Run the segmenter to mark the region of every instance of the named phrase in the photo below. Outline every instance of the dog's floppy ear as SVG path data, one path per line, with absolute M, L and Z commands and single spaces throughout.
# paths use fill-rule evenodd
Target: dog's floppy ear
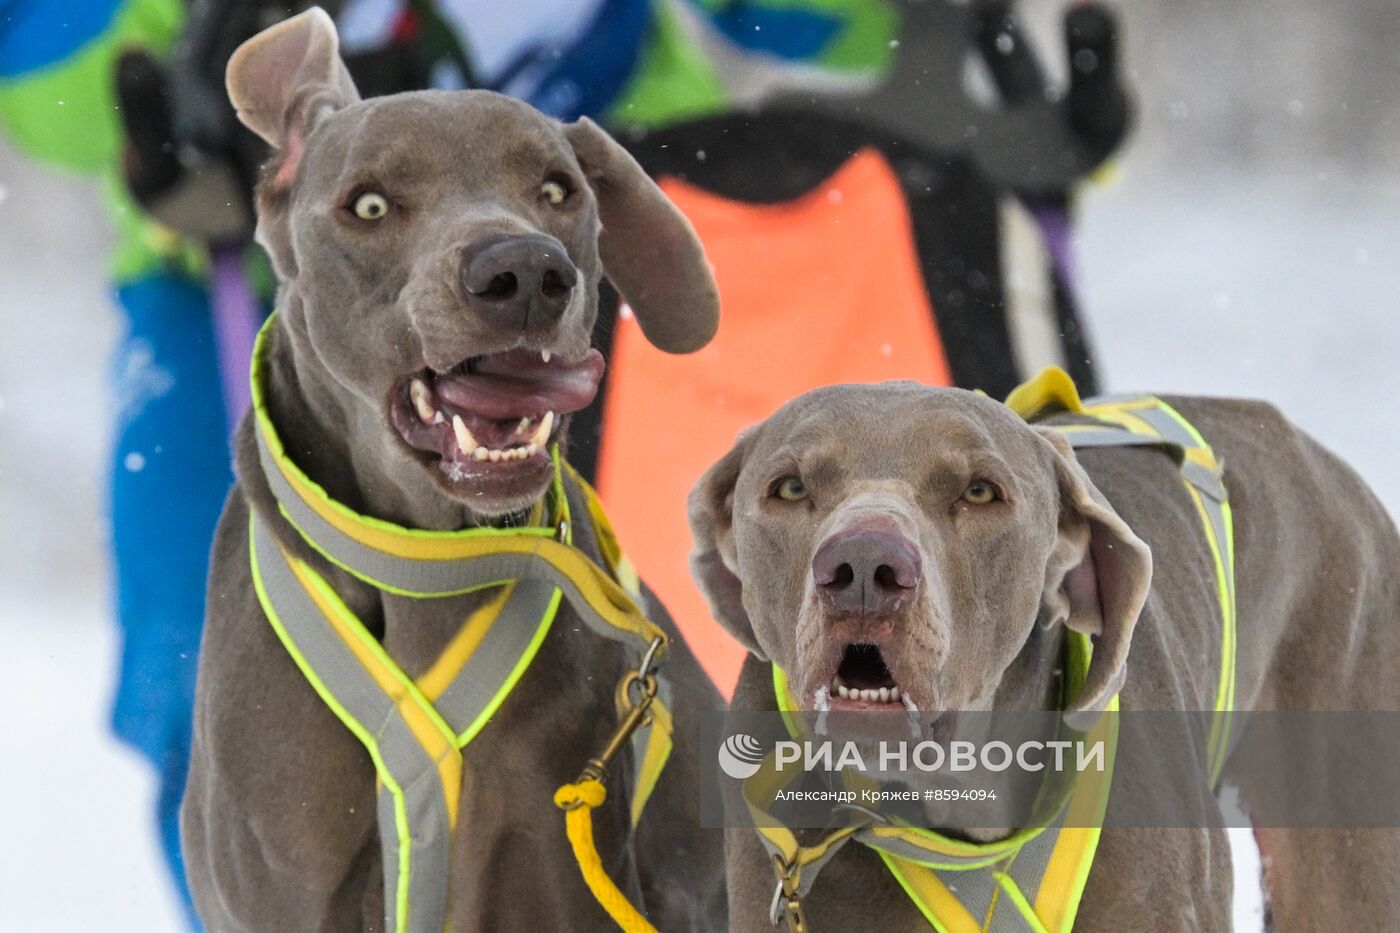
M 565 133 L 597 201 L 602 228 L 599 243 L 604 270 L 631 307 L 647 339 L 661 350 L 674 353 L 689 353 L 704 347 L 716 333 L 719 316 L 719 295 L 700 242 L 692 226 L 624 148 L 586 117 L 565 126 Z
M 749 651 L 760 659 L 765 659 L 742 601 L 742 584 L 736 572 L 737 563 L 733 523 L 734 491 L 750 443 L 751 431 L 739 436 L 734 448 L 704 474 L 690 493 L 688 504 L 688 515 L 694 543 L 690 556 L 691 571 L 716 620 Z
M 306 137 L 323 117 L 361 99 L 338 53 L 338 37 L 332 18 L 320 7 L 313 7 L 249 38 L 231 55 L 226 72 L 227 91 L 241 121 L 278 151 L 267 181 L 275 188 L 287 186 L 295 176 Z
M 1152 568 L 1151 550 L 1125 523 L 1090 480 L 1063 435 L 1052 429 L 1037 429 L 1052 448 L 1060 508 L 1058 540 L 1047 568 L 1040 620 L 1048 626 L 1062 621 L 1071 629 L 1094 637 L 1093 657 L 1084 684 L 1066 712 L 1077 713 L 1102 711 L 1123 684 L 1132 635 L 1150 587 Z

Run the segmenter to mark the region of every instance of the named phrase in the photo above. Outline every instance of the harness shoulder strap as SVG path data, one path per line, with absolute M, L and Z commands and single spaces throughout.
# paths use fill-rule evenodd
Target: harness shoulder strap
M 433 707 L 313 569 L 283 549 L 260 517 L 252 517 L 250 553 L 255 588 L 269 623 L 315 691 L 369 752 L 379 779 L 378 817 L 384 865 L 386 929 L 400 933 L 441 933 L 446 920 L 447 872 L 433 869 L 448 863 L 461 785 L 461 759 L 455 736 Z
M 1176 460 L 1189 497 L 1198 512 L 1214 566 L 1221 617 L 1221 665 L 1207 749 L 1208 772 L 1213 783 L 1217 782 L 1233 743 L 1232 723 L 1235 699 L 1237 610 L 1234 559 L 1233 515 L 1219 460 L 1201 433 L 1175 407 L 1155 396 L 1115 396 L 1082 401 L 1069 375 L 1051 366 L 1007 396 L 1006 405 L 1031 422 L 1058 411 L 1094 418 L 1094 423 L 1054 424 L 1078 449 L 1132 446 L 1153 446 L 1162 449 Z
M 1084 406 L 1083 413 L 1098 420 L 1107 427 L 1056 426 L 1075 447 L 1131 446 L 1146 443 L 1159 446 L 1175 458 L 1188 496 L 1199 516 L 1215 573 L 1221 617 L 1220 667 L 1215 704 L 1207 741 L 1207 767 L 1211 783 L 1217 783 L 1232 746 L 1236 669 L 1237 615 L 1234 558 L 1233 514 L 1220 463 L 1201 433 L 1174 407 L 1154 395 L 1093 400 Z

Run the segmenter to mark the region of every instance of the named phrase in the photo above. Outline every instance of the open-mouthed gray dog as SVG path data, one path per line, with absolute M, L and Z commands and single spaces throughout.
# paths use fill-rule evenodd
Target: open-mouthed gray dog
M 1146 397 L 1084 406 L 1066 385 L 1017 410 L 969 391 L 889 383 L 825 388 L 802 396 L 744 434 L 691 493 L 692 568 L 716 616 L 751 651 L 732 704 L 734 709 L 877 710 L 1061 710 L 1083 719 L 1100 710 L 1397 710 L 1400 698 L 1400 539 L 1381 505 L 1354 472 L 1265 403 L 1232 400 Z M 859 833 L 831 855 L 822 832 L 727 831 L 731 930 L 759 932 L 785 920 L 816 931 L 937 929 L 1095 933 L 1230 931 L 1233 875 L 1224 829 L 1103 829 L 1101 835 L 1051 828 L 1026 843 L 963 834 L 934 871 L 901 861 L 900 839 Z M 1400 925 L 1397 833 L 1389 830 L 1259 830 L 1273 930 L 1286 931 L 1393 929 Z M 1091 637 L 1093 654 L 1072 695 L 1063 683 L 1067 645 Z M 1108 795 L 1109 814 L 1152 788 L 1117 784 Z M 1229 748 L 1202 742 L 1200 774 Z
M 229 61 L 228 88 L 242 120 L 275 148 L 258 191 L 258 234 L 280 277 L 279 312 L 263 333 L 254 366 L 256 409 L 236 436 L 237 481 L 216 540 L 199 677 L 192 769 L 182 811 L 185 860 L 199 911 L 210 931 L 615 930 L 595 891 L 630 904 L 663 930 L 713 930 L 724 925 L 722 839 L 697 827 L 696 712 L 722 702 L 660 608 L 627 570 L 592 491 L 559 458 L 570 416 L 594 399 L 604 362 L 589 344 L 601 274 L 615 282 L 653 343 L 675 353 L 703 347 L 717 328 L 718 296 L 692 228 L 613 139 L 585 119 L 565 126 L 516 101 L 488 92 L 422 92 L 361 101 L 341 61 L 331 19 L 316 8 L 253 37 Z M 595 845 L 609 881 L 579 867 Z

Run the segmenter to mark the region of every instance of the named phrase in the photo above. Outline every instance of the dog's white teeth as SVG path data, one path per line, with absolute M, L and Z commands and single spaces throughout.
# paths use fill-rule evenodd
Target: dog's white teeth
M 460 415 L 453 415 L 452 425 L 459 449 L 464 456 L 471 456 L 480 447 Z
M 901 692 L 900 687 L 896 686 L 889 689 L 889 702 L 899 702 L 901 697 Z
M 530 437 L 529 444 L 538 448 L 544 448 L 547 444 L 553 428 L 555 417 L 551 410 L 543 416 L 535 431 Z
M 477 447 L 472 455 L 475 460 L 479 461 L 483 461 L 487 459 L 490 453 L 488 449 L 484 447 Z
M 878 692 L 879 694 L 879 701 L 883 703 L 888 703 L 891 697 L 889 688 L 881 687 Z
M 522 417 L 515 430 L 514 434 L 523 434 L 530 424 L 530 417 L 526 416 L 527 417 Z
M 443 424 L 447 421 L 441 411 L 436 411 L 434 415 L 432 422 L 435 425 Z
M 489 459 L 493 462 L 500 462 L 503 456 L 503 451 L 496 449 L 492 449 L 489 453 Z
M 850 698 L 850 691 L 844 684 L 836 684 L 836 691 L 841 698 Z
M 431 400 L 431 392 L 425 383 L 418 379 L 413 379 L 410 385 L 410 394 L 411 400 L 420 419 L 426 423 L 440 423 L 441 414 L 434 409 Z
M 543 363 L 547 364 L 551 361 L 552 355 L 552 351 L 548 350 L 541 350 L 541 359 Z

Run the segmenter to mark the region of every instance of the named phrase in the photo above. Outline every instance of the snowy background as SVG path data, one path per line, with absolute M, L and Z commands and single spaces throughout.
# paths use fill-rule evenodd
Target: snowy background
M 1362 470 L 1395 513 L 1400 512 L 1400 469 L 1391 435 L 1400 420 L 1400 55 L 1400 10 L 1392 0 L 1335 0 L 1326 4 L 1270 0 L 1140 0 L 1127 9 L 1127 54 L 1139 97 L 1140 121 L 1115 181 L 1085 192 L 1078 239 L 1083 301 L 1111 388 L 1245 395 L 1268 398 Z M 95 187 L 23 163 L 0 143 L 0 527 L 0 709 L 5 710 L 0 795 L 6 806 L 6 844 L 0 847 L 0 930 L 175 930 L 169 882 L 161 875 L 150 814 L 155 786 L 142 761 L 110 740 L 106 727 L 117 646 L 110 618 L 103 503 L 110 426 L 106 366 L 118 324 L 103 279 L 108 236 Z M 1239 931 L 1258 931 L 1257 854 L 1239 846 Z M 1057 47 L 1056 4 L 1033 0 L 1024 4 L 1048 49 Z

